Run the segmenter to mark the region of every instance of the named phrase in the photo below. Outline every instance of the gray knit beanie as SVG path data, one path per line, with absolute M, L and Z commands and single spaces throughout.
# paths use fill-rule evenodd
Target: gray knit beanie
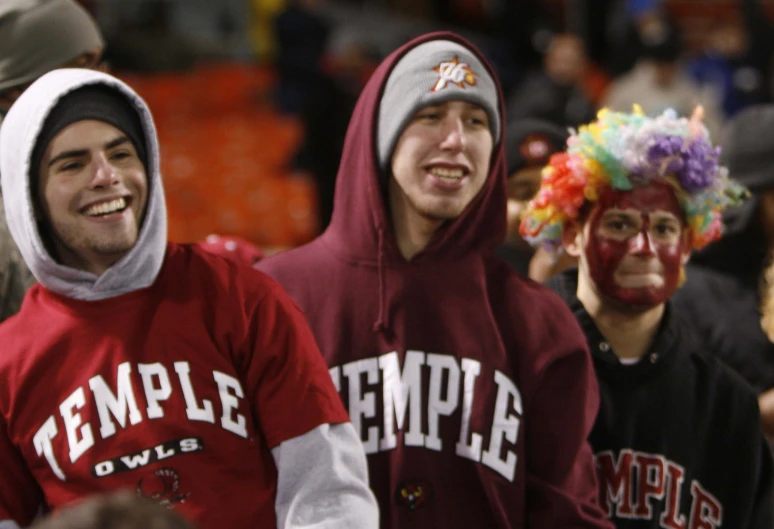
M 429 105 L 454 100 L 464 100 L 480 105 L 488 114 L 491 131 L 496 144 L 500 138 L 500 121 L 498 93 L 494 80 L 484 65 L 472 51 L 459 43 L 447 40 L 435 40 L 421 44 L 404 55 L 396 64 L 389 76 L 379 105 L 377 152 L 380 169 L 385 170 L 389 167 L 394 148 L 401 133 L 418 110 Z
M 112 87 L 101 85 L 86 85 L 64 95 L 50 111 L 41 129 L 32 152 L 30 162 L 31 174 L 34 180 L 39 168 L 44 153 L 55 136 L 67 126 L 78 121 L 87 120 L 97 120 L 110 124 L 123 132 L 133 144 L 144 167 L 148 171 L 145 136 L 140 118 L 135 108 L 123 94 Z

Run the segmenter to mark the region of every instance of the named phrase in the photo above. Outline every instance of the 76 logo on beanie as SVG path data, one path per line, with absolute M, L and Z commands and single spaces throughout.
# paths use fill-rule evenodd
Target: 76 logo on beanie
M 456 55 L 451 61 L 443 62 L 432 70 L 439 73 L 439 79 L 430 91 L 435 92 L 444 89 L 450 83 L 454 84 L 464 89 L 466 84 L 470 86 L 475 86 L 477 82 L 475 73 L 470 69 L 468 64 L 460 62 Z

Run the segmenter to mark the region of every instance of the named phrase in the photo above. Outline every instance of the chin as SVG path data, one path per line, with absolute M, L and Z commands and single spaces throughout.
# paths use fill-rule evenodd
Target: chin
M 441 221 L 447 221 L 457 219 L 463 212 L 465 207 L 461 207 L 455 204 L 443 204 L 439 205 L 435 205 L 425 208 L 420 212 L 429 219 Z
M 108 255 L 112 255 L 126 253 L 134 247 L 137 242 L 137 237 L 125 237 L 108 240 L 98 241 L 94 241 L 90 244 L 92 252 L 99 254 Z
M 634 313 L 645 312 L 666 302 L 670 297 L 661 289 L 622 289 L 608 297 L 621 309 L 625 311 Z

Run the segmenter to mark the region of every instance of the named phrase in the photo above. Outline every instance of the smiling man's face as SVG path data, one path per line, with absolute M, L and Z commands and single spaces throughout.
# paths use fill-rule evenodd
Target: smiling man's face
M 71 124 L 60 131 L 49 144 L 41 160 L 37 189 L 41 212 L 50 234 L 56 257 L 61 264 L 95 273 L 99 275 L 129 251 L 137 241 L 142 218 L 146 207 L 148 190 L 146 170 L 133 144 L 123 131 L 105 122 L 94 120 L 83 120 Z
M 434 221 L 443 221 L 457 218 L 477 195 L 484 185 L 488 176 L 493 148 L 493 140 L 487 113 L 483 108 L 472 103 L 455 100 L 425 107 L 418 111 L 403 131 L 396 146 L 392 159 L 392 177 L 390 181 L 390 196 L 393 207 Z

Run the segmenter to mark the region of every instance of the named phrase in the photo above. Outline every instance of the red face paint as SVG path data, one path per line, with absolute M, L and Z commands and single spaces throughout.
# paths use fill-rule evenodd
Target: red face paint
M 591 277 L 601 295 L 632 307 L 647 308 L 659 305 L 671 297 L 678 285 L 683 254 L 689 249 L 689 241 L 683 235 L 683 212 L 671 187 L 665 183 L 655 183 L 645 187 L 638 187 L 631 191 L 618 191 L 608 188 L 602 191 L 598 204 L 591 213 L 588 237 L 585 252 Z

